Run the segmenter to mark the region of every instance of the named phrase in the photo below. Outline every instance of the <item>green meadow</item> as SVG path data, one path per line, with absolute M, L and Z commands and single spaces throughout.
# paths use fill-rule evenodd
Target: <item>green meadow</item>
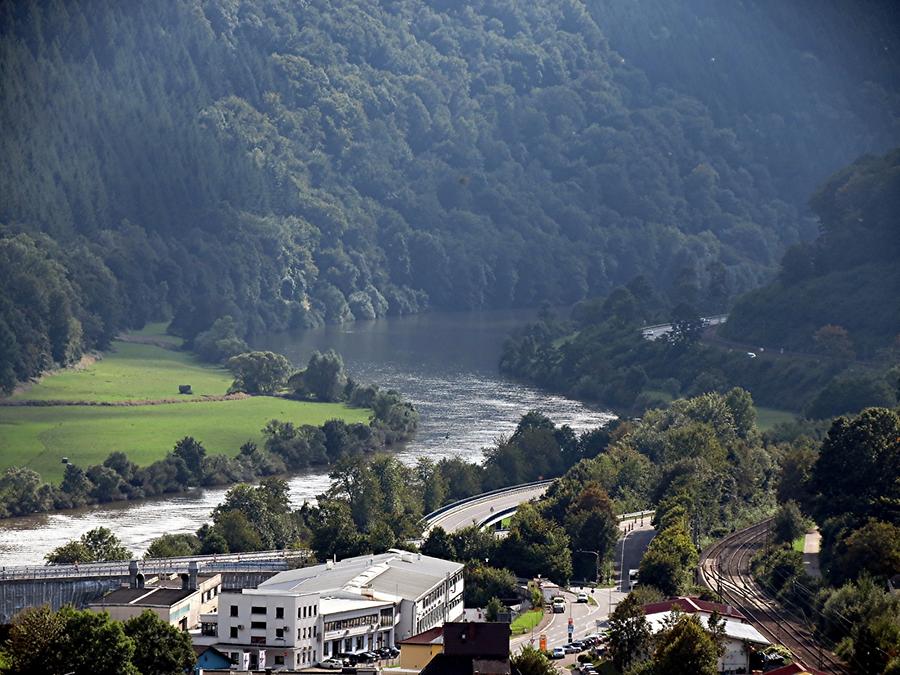
M 180 438 L 190 435 L 202 442 L 208 453 L 236 455 L 241 444 L 249 440 L 262 442 L 261 430 L 268 420 L 277 419 L 302 424 L 320 425 L 329 419 L 342 418 L 349 422 L 366 422 L 369 410 L 348 408 L 342 404 L 296 402 L 272 397 L 254 397 L 238 400 L 125 407 L 74 406 L 36 407 L 0 407 L 0 467 L 27 466 L 39 472 L 45 480 L 59 480 L 63 473 L 62 456 L 81 466 L 100 463 L 114 450 L 124 451 L 136 464 L 145 465 L 165 456 Z
M 756 406 L 757 418 L 757 425 L 760 430 L 766 431 L 771 429 L 778 424 L 795 420 L 797 417 L 796 413 L 788 411 L 771 408 Z
M 186 399 L 225 395 L 233 379 L 226 369 L 200 363 L 188 353 L 166 349 L 152 345 L 116 341 L 100 360 L 83 369 L 70 369 L 46 377 L 26 390 L 13 396 L 12 400 L 119 401 L 181 398 Z M 179 384 L 191 384 L 194 395 L 178 395 Z
M 26 466 L 40 473 L 45 480 L 58 481 L 63 475 L 62 457 L 81 466 L 100 463 L 113 451 L 122 451 L 141 466 L 163 458 L 179 439 L 190 434 L 204 444 L 208 453 L 235 455 L 241 444 L 249 440 L 262 442 L 262 427 L 271 419 L 318 425 L 337 417 L 349 422 L 367 422 L 371 411 L 338 404 L 301 402 L 272 397 L 255 397 L 237 400 L 203 401 L 202 396 L 223 396 L 233 380 L 227 370 L 201 363 L 189 354 L 152 345 L 116 341 L 103 358 L 82 370 L 68 370 L 49 376 L 13 398 L 21 400 L 116 401 L 139 401 L 177 398 L 185 402 L 151 405 L 117 406 L 36 406 L 0 407 L 0 470 L 12 466 Z M 191 384 L 193 396 L 178 396 L 178 384 Z M 145 336 L 155 338 L 159 336 L 145 329 Z

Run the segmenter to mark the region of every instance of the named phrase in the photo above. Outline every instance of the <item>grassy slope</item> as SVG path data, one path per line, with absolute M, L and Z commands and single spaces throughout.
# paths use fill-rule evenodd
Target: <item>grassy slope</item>
M 539 609 L 527 611 L 521 614 L 511 623 L 510 628 L 512 634 L 522 634 L 530 631 L 533 627 L 538 625 L 543 615 L 543 610 Z
M 789 411 L 757 406 L 756 408 L 757 416 L 757 425 L 760 430 L 765 431 L 770 430 L 779 423 L 790 422 L 796 419 L 797 415 Z
M 13 399 L 114 401 L 179 398 L 178 384 L 191 384 L 194 396 L 183 396 L 186 400 L 203 396 L 225 394 L 233 379 L 226 369 L 200 364 L 190 354 L 150 345 L 121 342 L 117 341 L 101 360 L 82 370 L 67 370 L 45 378 L 25 391 L 14 396 Z
M 37 471 L 47 480 L 60 480 L 64 468 L 59 459 L 65 456 L 81 467 L 102 462 L 111 451 L 122 450 L 139 465 L 145 465 L 163 457 L 181 437 L 190 435 L 201 441 L 210 454 L 237 454 L 240 445 L 248 440 L 260 441 L 262 428 L 268 420 L 274 419 L 319 425 L 329 419 L 342 418 L 350 422 L 365 422 L 370 414 L 367 409 L 352 409 L 340 404 L 304 403 L 269 397 L 257 397 L 243 400 L 130 407 L 0 407 L 0 468 L 25 465 Z
M 127 407 L 64 406 L 50 407 L 0 407 L 0 469 L 12 466 L 27 466 L 39 472 L 45 480 L 58 481 L 63 473 L 62 456 L 81 466 L 100 463 L 113 451 L 122 450 L 136 463 L 144 465 L 163 457 L 181 437 L 190 435 L 201 441 L 210 454 L 236 454 L 241 444 L 248 440 L 261 441 L 263 424 L 274 418 L 297 423 L 319 425 L 329 419 L 342 418 L 349 422 L 366 422 L 370 410 L 349 408 L 341 404 L 306 403 L 268 397 L 229 401 L 188 402 L 203 395 L 220 395 L 225 393 L 232 379 L 226 370 L 202 364 L 187 353 L 174 351 L 151 345 L 115 342 L 113 350 L 84 370 L 70 370 L 47 377 L 16 399 L 113 401 L 178 398 L 178 384 L 192 384 L 194 396 L 184 396 L 185 403 Z M 141 336 L 162 340 L 178 340 L 162 335 L 162 325 L 156 324 L 141 330 Z

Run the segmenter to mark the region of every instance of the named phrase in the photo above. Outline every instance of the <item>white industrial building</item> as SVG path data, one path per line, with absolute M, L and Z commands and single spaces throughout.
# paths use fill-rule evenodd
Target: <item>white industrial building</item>
M 463 615 L 463 564 L 393 549 L 384 554 L 364 556 L 279 573 L 255 588 L 220 595 L 217 613 L 201 615 L 202 629 L 194 643 L 213 645 L 240 666 L 250 668 L 304 668 L 337 654 L 359 653 L 393 645 L 398 641 L 449 621 L 458 621 Z

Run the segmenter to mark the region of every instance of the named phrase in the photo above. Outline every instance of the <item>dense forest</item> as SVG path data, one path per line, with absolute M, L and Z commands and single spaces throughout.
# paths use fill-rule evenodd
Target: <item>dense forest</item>
M 664 404 L 673 397 L 687 396 L 739 386 L 751 391 L 757 403 L 823 419 L 873 406 L 895 406 L 900 395 L 900 242 L 897 224 L 900 190 L 900 148 L 880 157 L 866 156 L 830 177 L 810 201 L 821 228 L 816 240 L 794 244 L 783 256 L 777 278 L 766 286 L 738 296 L 725 324 L 711 329 L 704 326 L 694 303 L 672 304 L 641 275 L 603 297 L 577 303 L 567 319 L 543 312 L 539 322 L 523 328 L 506 342 L 500 365 L 502 371 L 583 398 L 601 401 L 623 409 L 642 409 Z M 642 337 L 641 326 L 671 320 L 673 329 L 664 339 L 648 340 Z M 698 287 L 690 294 L 701 303 Z
M 321 0 L 131 2 L 0 2 L 0 388 L 77 359 L 84 349 L 103 348 L 120 328 L 172 317 L 172 330 L 190 340 L 225 314 L 234 318 L 240 334 L 442 308 L 478 308 L 572 302 L 608 291 L 641 273 L 677 301 L 694 292 L 709 307 L 766 280 L 782 250 L 816 233 L 804 207 L 807 194 L 827 175 L 860 154 L 900 143 L 897 17 L 889 0 L 773 3 L 550 1 L 355 0 L 338 6 Z
M 811 204 L 820 222 L 820 235 L 815 241 L 793 245 L 784 256 L 778 278 L 768 286 L 747 294 L 740 299 L 720 332 L 726 337 L 768 346 L 808 352 L 842 351 L 845 358 L 874 359 L 887 350 L 900 350 L 900 223 L 900 152 L 899 148 L 882 157 L 866 156 L 831 177 L 812 198 Z M 832 328 L 826 333 L 820 332 L 826 325 Z

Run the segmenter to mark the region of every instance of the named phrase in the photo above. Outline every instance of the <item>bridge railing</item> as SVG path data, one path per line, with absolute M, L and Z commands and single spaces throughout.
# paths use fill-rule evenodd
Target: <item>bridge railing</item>
M 553 479 L 546 479 L 493 490 L 468 497 L 446 505 L 424 516 L 420 522 L 425 527 L 429 526 L 441 516 L 469 505 L 490 499 L 499 495 L 509 494 L 513 494 L 517 492 L 530 490 L 536 487 L 546 486 L 553 482 Z
M 307 550 L 270 550 L 268 551 L 233 554 L 221 554 L 136 560 L 138 572 L 142 574 L 169 574 L 186 572 L 189 563 L 197 563 L 201 571 L 279 570 L 285 569 L 288 563 L 299 560 L 305 562 L 312 554 Z M 131 561 L 114 562 L 74 564 L 51 564 L 40 566 L 8 566 L 0 568 L 0 580 L 21 580 L 84 577 L 100 577 L 129 576 Z

